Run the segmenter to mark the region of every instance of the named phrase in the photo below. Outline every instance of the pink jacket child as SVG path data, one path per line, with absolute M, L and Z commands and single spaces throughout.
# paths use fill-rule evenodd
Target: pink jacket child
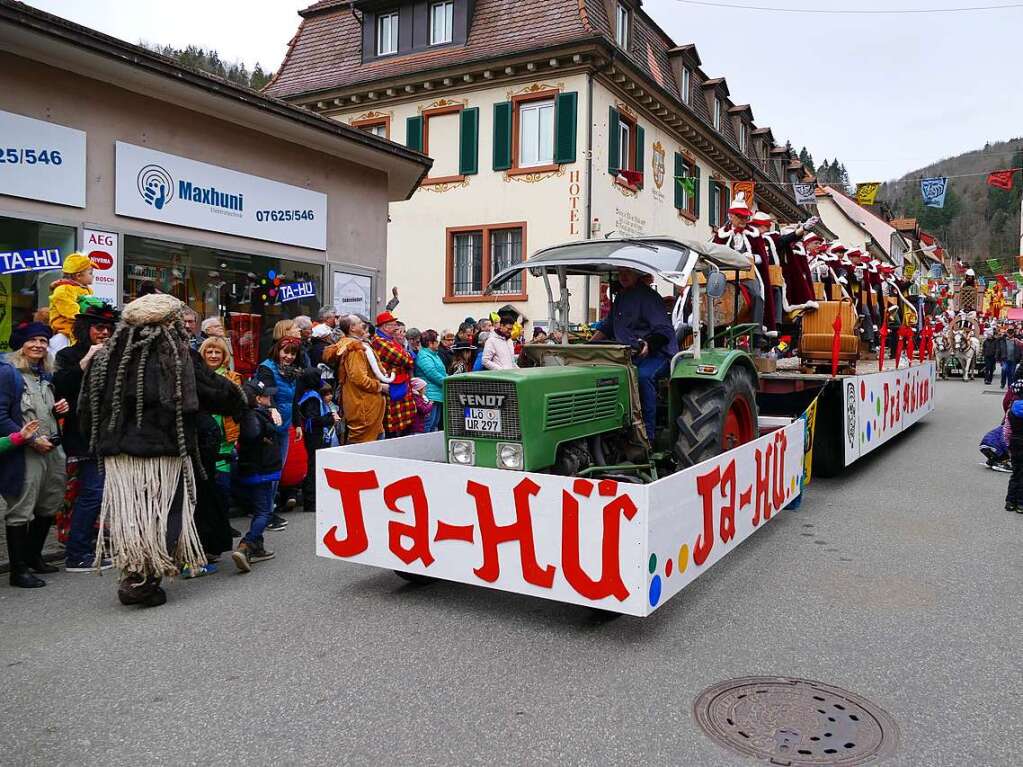
M 433 409 L 434 403 L 427 399 L 425 395 L 425 390 L 428 383 L 423 379 L 414 377 L 411 381 L 412 396 L 415 407 L 415 413 L 413 421 L 413 433 L 418 434 L 425 433 L 425 427 L 426 421 Z

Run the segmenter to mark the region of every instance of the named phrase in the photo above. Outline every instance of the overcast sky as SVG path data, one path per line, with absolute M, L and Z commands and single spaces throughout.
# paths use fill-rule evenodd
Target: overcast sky
M 846 164 L 853 181 L 887 180 L 937 160 L 996 141 L 1023 135 L 1023 72 L 1017 64 L 1023 39 L 1023 8 L 977 12 L 888 15 L 834 15 L 747 11 L 683 3 L 678 0 L 646 0 L 644 7 L 679 44 L 696 43 L 708 75 L 726 77 L 735 103 L 751 103 L 757 125 L 772 127 L 779 142 L 789 138 L 797 149 L 806 144 L 817 162 L 837 156 Z M 276 70 L 300 21 L 295 12 L 313 0 L 178 0 L 168 3 L 139 0 L 28 0 L 30 4 L 135 43 L 141 40 L 184 46 L 190 43 L 217 48 L 223 58 Z M 772 0 L 708 0 L 736 5 L 821 9 L 928 9 L 1007 4 L 1005 0 Z M 992 156 L 992 168 L 1012 158 Z

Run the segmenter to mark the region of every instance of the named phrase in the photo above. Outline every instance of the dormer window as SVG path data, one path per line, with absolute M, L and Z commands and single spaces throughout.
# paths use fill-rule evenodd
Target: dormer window
M 616 6 L 616 42 L 622 48 L 627 50 L 629 46 L 630 30 L 630 12 L 627 6 L 623 2 L 618 2 Z
M 719 98 L 715 97 L 713 101 L 713 125 L 715 129 L 720 131 L 721 127 L 721 120 L 723 108 L 721 100 Z
M 682 67 L 681 72 L 680 94 L 682 102 L 686 104 L 690 104 L 691 84 L 691 70 L 687 67 Z
M 449 0 L 445 2 L 436 2 L 430 5 L 429 33 L 431 46 L 444 44 L 452 42 L 453 36 L 454 1 Z
M 745 154 L 747 150 L 748 140 L 748 127 L 745 122 L 740 121 L 738 129 L 738 142 L 740 151 Z
M 377 55 L 382 56 L 394 54 L 398 52 L 398 42 L 399 14 L 397 10 L 377 15 Z

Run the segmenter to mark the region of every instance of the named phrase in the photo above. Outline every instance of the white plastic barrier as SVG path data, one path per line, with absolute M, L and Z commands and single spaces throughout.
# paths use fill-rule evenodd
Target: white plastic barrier
M 849 465 L 886 442 L 934 410 L 934 391 L 937 375 L 936 365 L 932 360 L 921 364 L 890 371 L 860 376 L 852 376 L 844 379 L 843 406 L 845 465 Z
M 643 485 L 447 465 L 442 432 L 317 452 L 317 551 L 318 555 L 645 617 L 696 578 L 771 519 L 800 493 L 803 464 L 804 423 L 799 420 L 689 470 Z

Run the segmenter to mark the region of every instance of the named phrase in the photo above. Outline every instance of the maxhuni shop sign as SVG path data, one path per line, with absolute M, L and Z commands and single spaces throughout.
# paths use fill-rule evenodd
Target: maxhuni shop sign
M 321 193 L 130 144 L 116 142 L 116 191 L 115 212 L 120 215 L 321 250 L 326 250 L 327 196 Z

